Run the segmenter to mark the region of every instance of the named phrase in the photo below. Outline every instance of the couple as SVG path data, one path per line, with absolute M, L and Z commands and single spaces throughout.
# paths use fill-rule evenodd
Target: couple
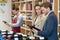
M 37 16 L 35 16 L 35 19 L 33 25 L 41 30 L 39 31 L 33 28 L 32 30 L 34 32 L 34 34 L 40 35 L 39 36 L 42 36 L 48 39 L 48 40 L 58 40 L 58 35 L 57 34 L 58 21 L 57 21 L 57 18 L 53 11 L 52 11 L 52 5 L 49 2 L 45 2 L 45 3 L 41 4 L 41 6 L 40 5 L 35 5 L 34 9 L 35 8 L 35 11 L 36 11 Z M 45 14 L 46 18 L 44 18 L 41 16 L 41 13 Z M 41 17 L 43 18 L 43 22 L 42 21 L 40 21 L 41 20 Z M 40 27 L 36 26 L 36 25 L 38 25 L 38 24 L 40 25 Z M 40 16 L 40 20 L 39 20 L 39 16 Z M 37 23 L 37 20 L 39 23 Z M 41 11 L 43 11 L 41 12 Z M 44 21 L 44 20 L 46 20 Z M 39 20 L 39 21 L 38 20 Z M 40 22 L 39 21 L 40 21 Z M 40 24 L 39 23 L 40 23 Z M 42 26 L 43 25 L 43 26 Z

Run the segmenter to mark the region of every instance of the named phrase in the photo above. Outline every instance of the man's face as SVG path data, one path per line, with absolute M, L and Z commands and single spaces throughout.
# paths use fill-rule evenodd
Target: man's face
M 37 15 L 40 15 L 41 14 L 41 10 L 40 6 L 36 6 L 35 8 Z
M 44 13 L 46 15 L 48 11 L 47 8 L 43 7 L 41 7 L 42 13 Z
M 17 13 L 17 11 L 16 10 L 12 10 L 13 14 L 16 15 Z

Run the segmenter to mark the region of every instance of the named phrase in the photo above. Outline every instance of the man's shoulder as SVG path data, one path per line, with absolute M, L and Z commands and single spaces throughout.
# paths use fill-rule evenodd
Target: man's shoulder
M 51 13 L 47 18 L 47 20 L 53 20 L 51 21 L 57 20 L 57 16 L 53 13 Z
M 53 17 L 51 18 L 56 17 L 55 13 L 53 12 L 51 12 L 48 17 L 48 18 Z
M 22 17 L 23 15 L 24 14 L 19 14 L 18 18 L 19 17 Z

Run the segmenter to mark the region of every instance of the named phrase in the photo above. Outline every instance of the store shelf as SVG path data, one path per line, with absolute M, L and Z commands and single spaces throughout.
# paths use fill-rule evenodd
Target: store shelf
M 60 13 L 60 9 L 58 12 Z
M 34 7 L 36 3 L 39 3 L 40 0 L 38 1 L 37 0 L 19 0 L 19 1 L 18 0 L 14 0 L 14 2 L 12 2 L 12 8 L 13 6 L 19 7 L 19 12 L 23 13 L 25 16 L 24 22 L 26 25 L 32 25 L 33 17 L 34 14 L 33 14 L 35 10 L 34 10 Z M 20 32 L 25 32 L 27 30 L 26 28 L 22 28 L 21 30 L 23 30 L 23 31 Z M 42 0 L 41 0 L 42 1 Z M 41 3 L 42 3 L 42 2 Z M 12 14 L 13 15 L 13 14 Z M 24 30 L 23 29 L 24 29 Z M 29 29 L 28 29 L 29 30 Z M 27 32 L 26 33 L 27 33 Z

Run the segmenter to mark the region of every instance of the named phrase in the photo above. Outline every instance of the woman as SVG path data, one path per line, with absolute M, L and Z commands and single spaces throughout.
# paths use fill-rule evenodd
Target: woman
M 42 30 L 44 23 L 45 19 L 46 21 L 46 16 L 41 12 L 41 8 L 39 4 L 36 4 L 34 8 L 35 10 L 34 20 L 33 25 L 34 26 L 39 29 Z
M 41 12 L 41 8 L 39 4 L 36 4 L 34 7 L 35 11 L 33 23 L 33 26 L 41 31 L 43 27 L 44 23 L 46 19 L 46 16 Z M 39 37 L 38 35 L 34 34 L 34 36 Z M 30 34 L 31 34 L 31 33 L 30 32 Z

